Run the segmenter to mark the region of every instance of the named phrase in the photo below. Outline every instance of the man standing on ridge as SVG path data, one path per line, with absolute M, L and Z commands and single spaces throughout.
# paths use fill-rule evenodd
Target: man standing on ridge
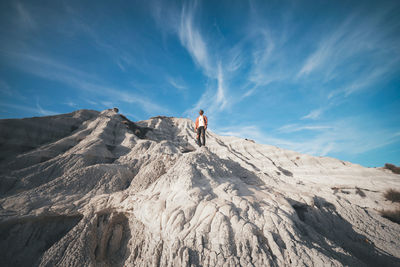
M 204 111 L 200 109 L 199 113 L 199 117 L 197 117 L 195 124 L 195 131 L 197 132 L 197 136 L 196 141 L 197 139 L 197 144 L 201 147 L 202 145 L 205 146 L 205 132 L 207 128 L 208 120 L 206 116 L 204 115 Z M 202 139 L 202 143 L 200 140 L 200 135 Z

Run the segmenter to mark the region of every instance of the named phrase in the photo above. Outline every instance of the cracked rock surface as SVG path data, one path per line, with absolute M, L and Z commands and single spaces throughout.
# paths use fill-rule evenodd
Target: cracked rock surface
M 400 176 L 380 169 L 369 168 L 327 157 L 315 157 L 234 137 L 221 136 L 207 131 L 207 147 L 198 148 L 195 142 L 194 122 L 188 119 L 164 117 L 155 117 L 145 121 L 132 122 L 112 109 L 103 111 L 79 110 L 72 113 L 38 118 L 0 120 L 0 262 L 6 266 L 400 266 L 400 225 L 380 216 L 379 211 L 388 208 L 395 209 L 397 205 L 384 199 L 383 192 L 388 188 L 400 189 Z

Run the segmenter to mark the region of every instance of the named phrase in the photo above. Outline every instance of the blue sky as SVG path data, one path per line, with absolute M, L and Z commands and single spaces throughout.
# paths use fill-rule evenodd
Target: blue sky
M 42 1 L 0 1 L 0 118 L 16 118 L 57 114 L 84 108 L 100 110 L 117 107 L 132 120 L 142 120 L 157 115 L 195 118 L 199 108 L 203 108 L 210 121 L 209 128 L 217 133 L 254 139 L 258 142 L 320 156 L 330 156 L 368 166 L 382 166 L 386 161 L 400 165 L 400 1 L 163 1 L 152 0 L 148 1 Z

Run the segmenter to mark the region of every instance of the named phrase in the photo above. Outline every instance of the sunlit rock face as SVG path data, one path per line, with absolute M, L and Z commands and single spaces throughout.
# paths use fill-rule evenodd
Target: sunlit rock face
M 0 120 L 0 262 L 6 266 L 244 266 L 400 266 L 400 225 L 380 216 L 381 209 L 395 209 L 397 205 L 384 199 L 383 192 L 389 188 L 400 188 L 400 176 L 383 170 L 368 168 L 331 158 L 310 156 L 240 138 L 219 136 L 208 130 L 206 147 L 199 148 L 195 142 L 194 124 L 190 119 L 158 117 L 134 123 L 118 113 L 117 108 L 101 112 L 84 110 L 56 116 L 24 119 Z

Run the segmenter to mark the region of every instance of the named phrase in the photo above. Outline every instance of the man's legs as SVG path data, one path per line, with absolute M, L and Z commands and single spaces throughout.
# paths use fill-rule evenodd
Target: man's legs
M 201 129 L 204 127 L 202 127 L 201 126 L 197 128 L 197 135 L 196 140 L 197 138 L 197 144 L 201 147 L 200 137 L 201 133 Z
M 202 141 L 202 145 L 205 146 L 205 128 L 203 127 L 201 127 L 201 133 Z

